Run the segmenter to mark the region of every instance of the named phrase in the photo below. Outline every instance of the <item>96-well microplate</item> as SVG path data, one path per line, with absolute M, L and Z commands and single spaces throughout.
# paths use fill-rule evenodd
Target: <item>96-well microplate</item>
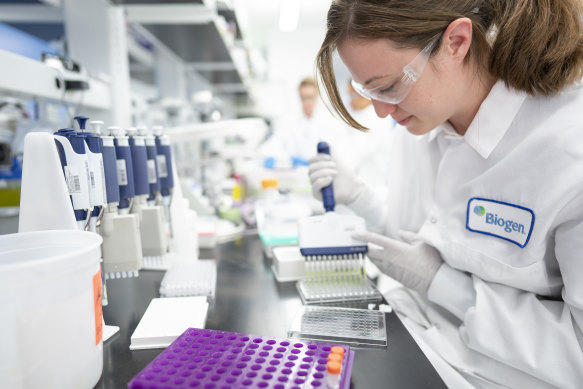
M 341 346 L 345 351 L 338 389 L 349 389 L 354 355 L 354 351 L 345 345 L 260 336 L 222 331 L 189 328 L 129 382 L 129 389 L 168 389 L 173 388 L 226 389 L 267 388 L 276 389 L 327 388 L 326 380 L 328 356 L 333 346 Z
M 318 306 L 302 306 L 296 314 L 287 336 L 298 338 L 325 341 L 332 341 L 355 346 L 378 348 L 385 348 L 387 344 L 385 313 L 373 310 Z

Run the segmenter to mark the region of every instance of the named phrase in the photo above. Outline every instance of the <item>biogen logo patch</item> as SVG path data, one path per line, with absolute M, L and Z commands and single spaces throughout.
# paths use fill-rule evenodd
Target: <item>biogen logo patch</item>
M 521 247 L 525 247 L 529 239 L 533 229 L 535 216 L 533 211 L 524 207 L 509 203 L 481 198 L 471 198 L 468 202 L 466 228 L 470 231 L 488 235 L 511 242 Z
M 483 216 L 485 213 L 485 208 L 479 205 L 474 207 L 474 213 L 479 216 Z

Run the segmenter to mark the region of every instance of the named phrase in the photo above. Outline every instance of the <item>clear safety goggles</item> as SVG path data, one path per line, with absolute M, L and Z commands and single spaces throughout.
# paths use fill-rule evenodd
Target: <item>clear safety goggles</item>
M 397 104 L 403 101 L 413 86 L 417 81 L 421 75 L 429 59 L 430 54 L 440 35 L 438 35 L 408 64 L 403 68 L 401 73 L 388 81 L 382 78 L 374 81 L 367 87 L 352 79 L 351 83 L 356 92 L 365 98 L 382 102 L 393 104 Z

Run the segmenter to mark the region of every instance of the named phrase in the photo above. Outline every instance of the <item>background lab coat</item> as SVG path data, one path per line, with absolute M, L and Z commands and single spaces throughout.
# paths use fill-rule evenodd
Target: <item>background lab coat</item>
M 262 146 L 260 151 L 262 155 L 274 157 L 278 159 L 285 159 L 293 157 L 298 157 L 306 160 L 316 154 L 318 142 L 325 141 L 329 143 L 331 152 L 344 152 L 347 148 L 347 142 L 348 134 L 344 129 L 343 122 L 333 117 L 320 103 L 317 104 L 311 117 L 306 117 L 301 110 L 296 113 L 289 114 L 274 123 L 274 132 L 271 138 L 266 141 Z

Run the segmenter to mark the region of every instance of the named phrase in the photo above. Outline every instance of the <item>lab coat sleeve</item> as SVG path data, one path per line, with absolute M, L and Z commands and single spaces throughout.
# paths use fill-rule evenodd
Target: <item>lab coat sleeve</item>
M 555 237 L 555 250 L 563 278 L 562 300 L 553 300 L 505 285 L 486 282 L 477 277 L 469 275 L 444 264 L 437 273 L 428 291 L 428 299 L 445 308 L 462 320 L 460 335 L 467 347 L 536 377 L 558 387 L 566 388 L 575 387 L 583 381 L 583 281 L 583 220 L 572 224 L 566 223 L 557 229 Z

